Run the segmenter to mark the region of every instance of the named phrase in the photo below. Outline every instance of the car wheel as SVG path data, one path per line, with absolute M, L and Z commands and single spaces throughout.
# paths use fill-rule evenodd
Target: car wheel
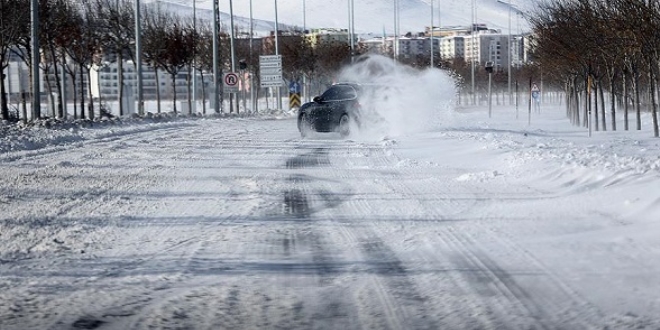
M 350 133 L 350 120 L 348 115 L 344 114 L 340 119 L 339 126 L 339 132 L 342 137 L 347 137 Z

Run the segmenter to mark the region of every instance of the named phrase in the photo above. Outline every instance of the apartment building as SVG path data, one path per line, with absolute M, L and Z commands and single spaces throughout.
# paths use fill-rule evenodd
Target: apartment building
M 509 36 L 504 34 L 483 32 L 464 37 L 465 49 L 465 60 L 468 62 L 474 61 L 480 64 L 484 64 L 487 62 L 492 62 L 496 70 L 502 70 L 508 68 L 509 58 Z
M 446 59 L 465 58 L 465 36 L 454 35 L 456 36 L 448 36 L 439 38 L 439 50 L 441 58 Z
M 334 42 L 341 43 L 350 43 L 350 39 L 348 29 L 325 28 L 311 29 L 305 36 L 310 43 L 313 47 L 320 43 L 330 43 Z M 354 44 L 357 44 L 358 40 L 357 36 L 355 34 L 353 37 Z
M 159 90 L 161 98 L 165 99 L 173 97 L 173 84 L 174 84 L 178 98 L 181 99 L 188 93 L 188 73 L 185 69 L 179 72 L 175 77 L 173 82 L 171 75 L 164 70 L 155 70 L 153 66 L 143 65 L 142 70 L 143 98 L 146 100 L 155 100 Z M 119 69 L 118 62 L 106 62 L 99 66 L 93 66 L 91 73 L 92 96 L 95 98 L 112 99 L 117 99 L 119 94 Z M 132 95 L 137 95 L 137 74 L 136 69 L 132 61 L 124 61 L 122 66 L 124 87 L 131 90 L 124 89 L 124 92 Z M 201 96 L 202 86 L 201 73 L 197 73 L 197 93 Z M 213 79 L 205 79 L 204 83 L 207 84 Z

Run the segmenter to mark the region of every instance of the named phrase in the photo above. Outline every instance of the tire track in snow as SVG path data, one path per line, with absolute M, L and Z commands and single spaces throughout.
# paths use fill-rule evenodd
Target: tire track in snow
M 377 215 L 379 210 L 373 209 L 372 204 L 367 198 L 372 194 L 379 196 L 383 194 L 387 195 L 390 191 L 360 191 L 362 195 L 353 197 L 341 210 L 347 215 L 334 221 L 347 240 L 342 243 L 356 249 L 356 258 L 363 260 L 364 264 L 359 276 L 364 283 L 355 293 L 355 298 L 358 304 L 360 321 L 363 328 L 392 329 L 439 329 L 436 318 L 437 311 L 432 310 L 427 304 L 427 297 L 419 291 L 405 264 L 388 245 L 373 229 L 379 219 L 363 221 L 360 217 Z M 360 182 L 373 174 L 361 170 L 365 169 L 370 171 L 382 169 L 388 172 L 391 168 L 391 159 L 380 146 L 353 143 L 340 148 L 333 149 L 333 160 L 338 176 L 347 182 Z M 377 182 L 367 187 L 382 189 L 385 183 Z M 378 177 L 391 175 L 380 173 Z
M 456 270 L 449 273 L 456 284 L 480 302 L 471 304 L 470 308 L 481 311 L 480 325 L 475 325 L 475 328 L 538 328 L 542 329 L 575 328 L 585 329 L 598 327 L 598 312 L 537 260 L 532 256 L 522 253 L 520 247 L 496 238 L 493 232 L 485 231 L 483 222 L 492 218 L 478 220 L 466 226 L 461 224 L 438 227 L 434 232 L 441 238 L 440 242 L 427 241 L 427 246 L 445 246 L 439 250 L 450 251 L 449 260 Z M 499 242 L 497 245 L 498 253 L 507 256 L 507 261 L 514 257 L 517 262 L 510 265 L 524 265 L 528 269 L 525 273 L 547 278 L 551 282 L 543 281 L 542 290 L 538 289 L 539 281 L 527 281 L 525 286 L 518 282 L 524 277 L 510 273 L 481 248 L 478 240 L 484 240 L 482 236 L 491 237 Z M 405 178 L 415 177 L 411 173 L 415 168 L 401 170 L 407 173 L 398 180 L 390 180 L 394 191 L 399 191 L 411 196 L 416 194 L 409 184 L 397 184 Z M 443 213 L 434 200 L 419 199 L 421 209 L 430 210 L 433 218 L 446 219 L 447 215 Z M 445 196 L 452 192 L 452 187 L 442 185 L 425 185 L 423 189 L 433 188 L 428 193 L 432 195 Z M 444 262 L 446 258 L 427 253 L 422 256 L 431 263 Z M 481 236 L 478 239 L 471 237 L 477 233 Z M 530 292 L 531 285 L 536 289 Z M 437 247 L 429 250 L 438 251 Z M 443 197 L 438 200 L 448 200 Z
M 337 278 L 342 270 L 338 259 L 332 255 L 337 253 L 331 250 L 332 242 L 328 240 L 327 233 L 320 228 L 319 220 L 314 214 L 330 211 L 342 203 L 342 199 L 334 198 L 332 188 L 328 187 L 328 183 L 308 175 L 293 174 L 287 178 L 288 188 L 284 192 L 285 214 L 299 218 L 303 221 L 302 226 L 296 230 L 296 244 L 298 248 L 302 248 L 301 244 L 311 251 L 311 261 L 318 280 L 319 287 L 315 290 L 319 296 L 313 310 L 309 311 L 314 327 L 320 329 L 330 329 L 340 327 L 346 329 L 356 328 L 354 310 L 351 301 L 345 300 L 346 288 L 336 285 Z M 316 148 L 288 159 L 285 164 L 287 169 L 297 171 L 315 170 L 333 171 L 329 157 L 329 147 Z M 301 307 L 306 306 L 303 300 Z

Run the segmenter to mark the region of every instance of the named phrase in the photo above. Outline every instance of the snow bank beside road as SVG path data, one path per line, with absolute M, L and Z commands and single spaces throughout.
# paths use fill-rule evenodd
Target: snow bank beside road
M 33 150 L 53 146 L 58 146 L 90 140 L 106 138 L 139 132 L 170 127 L 178 127 L 192 120 L 228 119 L 249 118 L 272 119 L 289 118 L 295 114 L 287 111 L 272 111 L 265 113 L 229 114 L 225 113 L 219 114 L 193 116 L 169 113 L 149 114 L 145 118 L 134 116 L 116 117 L 112 119 L 78 120 L 64 120 L 45 119 L 26 124 L 20 123 L 15 124 L 4 122 L 0 124 L 0 153 L 5 153 L 15 151 Z

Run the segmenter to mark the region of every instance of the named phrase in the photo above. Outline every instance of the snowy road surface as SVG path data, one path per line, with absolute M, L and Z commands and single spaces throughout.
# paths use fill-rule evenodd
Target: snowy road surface
M 113 131 L 90 138 L 33 149 L 4 152 L 0 158 L 0 330 L 17 329 L 656 329 L 660 328 L 659 158 L 657 139 L 646 138 L 650 133 L 604 133 L 588 139 L 585 129 L 569 126 L 560 108 L 527 127 L 526 120 L 513 121 L 510 113 L 488 120 L 484 112 L 456 113 L 447 124 L 434 130 L 392 138 L 341 140 L 329 134 L 300 140 L 294 119 L 223 119 L 182 121 Z

